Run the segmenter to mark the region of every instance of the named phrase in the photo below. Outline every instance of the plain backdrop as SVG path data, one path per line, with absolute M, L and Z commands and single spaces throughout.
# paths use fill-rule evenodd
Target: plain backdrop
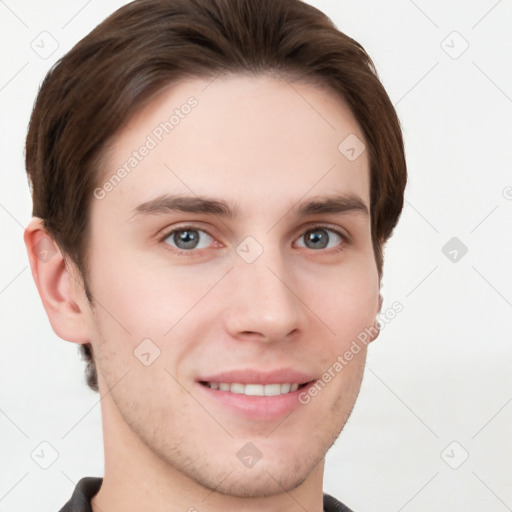
M 404 308 L 385 328 L 369 349 L 368 364 L 357 406 L 338 441 L 327 455 L 324 489 L 359 512 L 512 511 L 512 380 L 511 376 L 512 272 L 512 63 L 512 1 L 315 0 L 310 2 L 330 16 L 339 28 L 362 44 L 374 60 L 381 79 L 397 109 L 403 127 L 409 172 L 406 202 L 399 226 L 387 246 L 383 283 L 384 311 L 398 300 Z M 31 276 L 22 236 L 31 215 L 31 200 L 24 169 L 23 145 L 31 108 L 44 75 L 57 59 L 125 1 L 103 0 L 1 0 L 0 5 L 0 145 L 0 226 L 2 237 L 0 256 L 1 372 L 0 417 L 0 512 L 30 511 L 55 512 L 68 500 L 77 481 L 84 476 L 102 476 L 104 463 L 99 396 L 86 387 L 77 346 L 59 339 L 50 327 Z M 56 460 L 46 469 L 36 462 L 41 448 Z M 45 37 L 47 54 L 34 43 Z

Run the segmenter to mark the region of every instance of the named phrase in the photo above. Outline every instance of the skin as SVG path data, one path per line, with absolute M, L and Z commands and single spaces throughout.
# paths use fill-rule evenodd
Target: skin
M 92 501 L 93 512 L 153 510 L 159 511 L 291 510 L 321 511 L 324 457 L 347 421 L 360 388 L 366 356 L 365 346 L 310 403 L 277 420 L 250 421 L 199 393 L 194 379 L 209 373 L 249 367 L 265 371 L 286 366 L 320 377 L 367 327 L 373 326 L 379 310 L 379 278 L 373 252 L 369 216 L 357 211 L 296 216 L 295 207 L 308 199 L 339 194 L 356 196 L 370 209 L 368 152 L 351 162 L 337 148 L 349 133 L 365 139 L 347 105 L 333 94 L 304 83 L 291 84 L 271 76 L 232 75 L 214 80 L 186 79 L 160 92 L 118 132 L 106 154 L 103 184 L 172 112 L 193 95 L 199 103 L 104 199 L 92 199 L 89 269 L 93 305 L 88 304 L 76 268 L 58 252 L 48 261 L 39 261 L 35 250 L 39 241 L 54 244 L 35 217 L 26 229 L 25 238 L 35 280 L 54 331 L 62 338 L 75 343 L 91 343 L 97 364 L 104 431 L 105 473 L 102 487 Z M 239 218 L 233 219 L 206 213 L 171 212 L 134 216 L 135 207 L 164 193 L 218 198 L 238 208 Z M 176 241 L 165 234 L 191 223 L 200 231 L 200 247 L 178 255 Z M 254 237 L 264 252 L 249 264 L 234 251 L 247 236 Z M 143 365 L 133 352 L 148 337 L 161 352 L 150 366 Z M 253 467 L 244 467 L 236 453 L 249 441 L 263 454 Z M 327 248 L 307 246 L 306 231 L 315 228 L 330 239 Z M 319 226 L 326 223 L 346 237 L 341 238 Z

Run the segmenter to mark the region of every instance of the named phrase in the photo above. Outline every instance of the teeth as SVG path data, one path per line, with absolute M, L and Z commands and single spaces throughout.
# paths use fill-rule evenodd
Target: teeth
M 223 383 L 211 382 L 207 382 L 206 385 L 212 389 L 223 391 L 229 391 L 233 393 L 244 394 L 250 396 L 275 396 L 295 391 L 299 388 L 299 383 L 282 383 L 284 384 L 276 383 L 263 385 L 261 384 Z
M 245 386 L 242 384 L 238 383 L 234 383 L 230 385 L 232 386 L 228 386 L 228 390 L 234 393 L 244 393 L 245 389 Z
M 269 384 L 264 386 L 264 392 L 265 396 L 273 396 L 280 395 L 281 393 L 281 385 L 279 384 Z
M 239 385 L 246 390 L 242 391 L 244 394 L 252 396 L 264 396 L 265 394 L 264 390 L 265 386 L 264 385 L 256 384 L 248 384 L 244 386 L 245 385 L 241 384 Z M 230 392 L 231 391 L 233 387 L 233 383 L 230 388 Z
M 290 391 L 291 385 L 292 384 L 286 383 L 281 385 L 281 393 L 288 393 Z

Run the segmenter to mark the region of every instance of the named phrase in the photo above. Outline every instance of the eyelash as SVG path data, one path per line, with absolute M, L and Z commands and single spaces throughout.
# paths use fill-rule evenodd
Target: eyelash
M 174 255 L 192 257 L 201 255 L 203 251 L 210 248 L 184 250 L 176 249 L 164 241 L 176 232 L 191 230 L 199 231 L 205 233 L 213 239 L 215 240 L 215 238 L 203 229 L 193 225 L 183 225 L 166 232 L 160 239 L 160 242 L 164 244 L 166 250 L 171 251 Z M 340 237 L 342 241 L 337 248 L 313 250 L 310 250 L 314 252 L 323 252 L 327 251 L 336 253 L 342 251 L 349 242 L 349 237 L 343 234 L 332 226 L 327 224 L 319 224 L 308 228 L 302 232 L 298 239 L 304 236 L 308 232 L 323 229 L 334 233 Z

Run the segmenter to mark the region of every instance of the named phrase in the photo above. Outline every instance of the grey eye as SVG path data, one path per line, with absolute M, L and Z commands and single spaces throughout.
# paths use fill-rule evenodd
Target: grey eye
M 190 228 L 183 228 L 172 231 L 164 241 L 170 245 L 182 250 L 188 250 L 199 249 L 207 247 L 211 244 L 212 237 L 202 230 Z
M 342 241 L 342 237 L 333 230 L 326 228 L 315 228 L 305 232 L 300 238 L 300 241 L 304 240 L 304 245 L 300 245 L 298 246 L 314 249 L 323 249 L 337 246 Z

